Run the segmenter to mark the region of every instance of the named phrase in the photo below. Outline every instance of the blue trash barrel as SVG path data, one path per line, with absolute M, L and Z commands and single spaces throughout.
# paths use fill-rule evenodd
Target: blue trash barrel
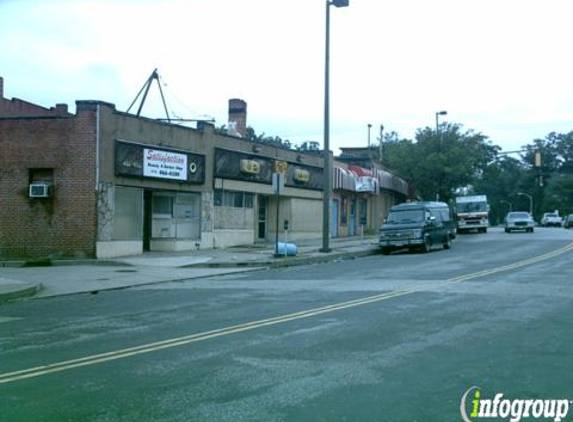
M 278 255 L 285 255 L 285 246 L 286 248 L 286 255 L 289 256 L 296 256 L 297 252 L 297 247 L 295 244 L 289 243 L 283 243 L 279 242 L 278 245 Z

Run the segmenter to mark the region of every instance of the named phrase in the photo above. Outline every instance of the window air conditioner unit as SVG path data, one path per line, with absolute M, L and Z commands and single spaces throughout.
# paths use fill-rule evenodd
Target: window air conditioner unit
M 52 192 L 52 188 L 51 184 L 43 182 L 36 182 L 38 183 L 33 183 L 29 185 L 29 198 L 45 198 L 50 197 Z

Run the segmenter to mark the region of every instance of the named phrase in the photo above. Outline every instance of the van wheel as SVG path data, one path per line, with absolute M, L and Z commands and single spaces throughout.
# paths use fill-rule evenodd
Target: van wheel
M 451 249 L 452 244 L 451 239 L 452 238 L 448 235 L 447 235 L 444 241 L 443 246 L 444 249 Z
M 424 240 L 424 244 L 422 245 L 421 250 L 423 253 L 427 253 L 430 252 L 431 248 L 431 244 L 430 237 L 428 236 L 426 236 Z

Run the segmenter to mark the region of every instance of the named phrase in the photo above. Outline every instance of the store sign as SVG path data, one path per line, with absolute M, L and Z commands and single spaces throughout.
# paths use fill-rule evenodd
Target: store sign
M 281 173 L 284 175 L 287 173 L 288 163 L 284 161 L 275 161 L 275 172 L 280 173 Z
M 377 190 L 377 179 L 376 179 L 372 177 L 365 176 L 361 177 L 357 177 L 356 182 L 356 192 L 368 192 L 375 193 Z
M 205 156 L 188 152 L 180 151 L 173 151 L 162 149 L 157 149 L 146 146 L 120 141 L 116 141 L 115 148 L 115 175 L 122 176 L 162 179 L 166 181 L 180 182 L 182 181 L 194 184 L 200 184 L 204 183 L 205 177 Z
M 257 161 L 253 160 L 243 159 L 240 162 L 240 169 L 241 173 L 251 174 L 256 175 L 260 173 L 260 165 Z
M 143 175 L 146 177 L 152 177 L 179 180 L 187 180 L 187 155 L 159 150 L 144 148 L 144 157 Z
M 233 151 L 220 148 L 215 148 L 215 159 L 214 174 L 215 178 L 246 181 L 267 184 L 272 184 L 272 173 L 278 173 L 284 176 L 284 186 L 302 189 L 322 190 L 323 182 L 323 168 L 277 160 L 270 157 L 260 156 L 238 151 Z
M 294 176 L 294 178 L 295 182 L 300 183 L 305 183 L 309 182 L 310 178 L 310 172 L 306 170 L 302 169 L 295 169 Z

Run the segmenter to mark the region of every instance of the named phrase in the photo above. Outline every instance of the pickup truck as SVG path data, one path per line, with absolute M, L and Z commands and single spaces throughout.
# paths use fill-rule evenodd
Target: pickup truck
M 547 212 L 549 213 L 544 213 L 542 218 L 540 222 L 542 227 L 543 226 L 547 227 L 550 226 L 561 227 L 562 225 L 562 219 L 557 212 Z

